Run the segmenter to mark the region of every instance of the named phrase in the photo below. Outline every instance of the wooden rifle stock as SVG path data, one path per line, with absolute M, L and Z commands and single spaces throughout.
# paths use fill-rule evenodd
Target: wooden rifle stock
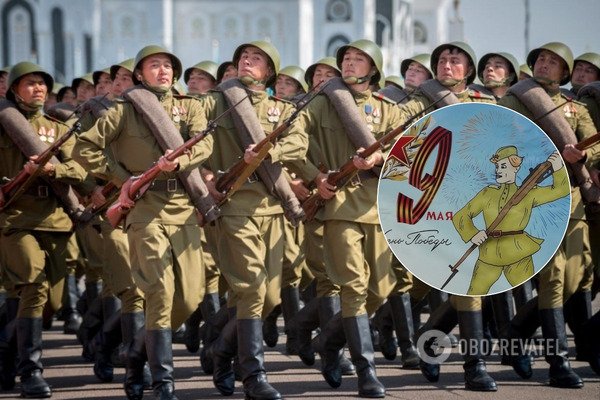
M 215 186 L 217 190 L 224 195 L 223 199 L 218 203 L 221 205 L 225 203 L 247 180 L 256 170 L 260 164 L 268 155 L 268 151 L 272 148 L 277 137 L 288 129 L 304 107 L 318 95 L 325 87 L 327 83 L 321 81 L 318 85 L 314 86 L 310 91 L 306 93 L 298 103 L 299 104 L 296 109 L 289 118 L 284 121 L 279 127 L 269 134 L 254 147 L 253 151 L 259 154 L 253 164 L 248 164 L 244 161 L 243 157 L 219 176 L 216 181 Z
M 402 134 L 407 127 L 416 119 L 451 93 L 449 93 L 444 96 L 424 109 L 420 112 L 412 116 L 403 124 L 389 132 L 370 146 L 356 154 L 362 158 L 367 158 L 393 141 L 397 136 Z M 337 170 L 329 173 L 327 182 L 331 185 L 336 187 L 336 190 L 344 186 L 358 171 L 353 162 L 353 157 L 352 157 Z M 319 209 L 324 206 L 327 200 L 322 197 L 316 190 L 313 194 L 302 203 L 302 207 L 305 213 L 305 221 L 311 221 L 315 216 Z
M 203 139 L 216 129 L 218 120 L 219 120 L 228 114 L 244 100 L 248 97 L 246 96 L 241 100 L 214 119 L 208 122 L 207 127 L 196 135 L 189 139 L 164 158 L 169 161 L 173 161 L 189 151 L 192 147 Z M 128 197 L 135 202 L 146 192 L 156 177 L 162 172 L 156 162 L 150 168 L 140 175 L 136 176 L 130 178 L 131 182 L 128 192 Z M 131 208 L 122 206 L 120 202 L 117 201 L 107 209 L 106 214 L 107 219 L 114 229 L 119 225 Z
M 591 147 L 597 143 L 600 142 L 600 132 L 593 135 L 588 138 L 583 140 L 574 146 L 579 150 L 582 151 L 587 149 Z

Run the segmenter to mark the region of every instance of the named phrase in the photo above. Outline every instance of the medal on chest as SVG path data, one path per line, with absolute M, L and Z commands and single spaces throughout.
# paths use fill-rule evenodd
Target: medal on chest
M 55 132 L 53 128 L 47 129 L 44 127 L 39 127 L 41 128 L 37 131 L 41 141 L 44 142 L 53 143 L 55 140 L 55 136 L 56 136 Z
M 275 123 L 273 122 L 278 122 L 280 118 L 281 112 L 277 107 L 269 107 L 269 109 L 267 111 L 267 116 L 268 114 L 267 120 L 270 122 Z
M 577 112 L 577 111 L 576 107 L 572 104 L 568 104 L 563 107 L 564 114 L 565 112 L 565 117 L 568 118 L 575 117 Z
M 179 123 L 183 117 L 187 114 L 187 109 L 183 106 L 173 106 L 172 110 L 173 120 L 175 123 Z

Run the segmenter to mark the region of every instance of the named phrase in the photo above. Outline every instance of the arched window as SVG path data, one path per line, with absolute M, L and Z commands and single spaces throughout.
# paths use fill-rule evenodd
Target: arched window
M 328 41 L 327 48 L 327 56 L 335 56 L 337 51 L 340 47 L 349 43 L 350 43 L 350 40 L 344 35 L 338 35 L 334 36 Z
M 27 60 L 37 62 L 37 45 L 34 32 L 35 22 L 33 10 L 29 4 L 23 0 L 11 0 L 6 3 L 2 9 L 2 34 L 3 60 L 2 64 L 8 65 Z
M 421 44 L 426 44 L 428 39 L 428 34 L 427 29 L 423 23 L 415 20 L 414 23 L 414 43 L 418 45 Z

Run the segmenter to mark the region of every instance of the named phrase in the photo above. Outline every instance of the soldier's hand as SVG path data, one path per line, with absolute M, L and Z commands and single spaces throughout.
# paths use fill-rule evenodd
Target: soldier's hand
M 310 192 L 301 179 L 294 179 L 290 182 L 290 186 L 292 190 L 298 199 L 301 202 L 308 198 L 310 194 Z
M 361 170 L 368 170 L 372 168 L 376 165 L 380 165 L 383 164 L 383 158 L 381 152 L 376 152 L 370 156 L 363 158 L 356 154 L 353 158 L 353 163 L 355 167 Z M 359 148 L 357 152 L 358 153 L 362 152 L 365 149 Z
M 36 162 L 39 156 L 35 155 L 30 157 L 29 161 L 24 165 L 24 170 L 30 175 L 34 174 L 38 168 L 38 164 Z M 40 175 L 45 176 L 54 176 L 55 172 L 55 167 L 52 163 L 47 163 L 41 168 Z
M 256 144 L 250 144 L 244 153 L 244 161 L 245 163 L 250 165 L 257 166 L 261 162 L 258 158 L 258 153 L 254 152 L 253 149 L 255 148 Z
M 129 191 L 131 186 L 133 182 L 130 178 L 122 185 L 120 192 L 118 200 L 121 207 L 124 208 L 131 208 L 136 203 L 130 198 L 129 194 Z
M 91 201 L 94 207 L 94 208 L 98 208 L 105 204 L 106 203 L 106 199 L 104 195 L 102 194 L 103 186 L 96 186 L 92 192 L 90 198 L 91 196 Z
M 563 164 L 562 160 L 558 152 L 554 152 L 549 156 L 547 161 L 551 163 L 553 171 L 554 172 L 555 172 L 562 168 Z
M 586 152 L 581 150 L 579 150 L 572 144 L 566 144 L 562 152 L 562 155 L 564 159 L 568 162 L 572 164 L 577 162 L 581 160 L 585 157 L 586 157 Z
M 174 161 L 170 161 L 166 158 L 169 154 L 173 153 L 173 150 L 169 149 L 167 149 L 164 155 L 160 157 L 157 163 L 157 165 L 161 171 L 166 172 L 170 172 L 174 170 L 178 167 L 179 163 L 178 159 L 172 160 Z
M 223 193 L 219 192 L 216 188 L 216 185 L 214 179 L 205 182 L 207 188 L 210 194 L 216 202 L 220 202 L 225 197 Z
M 471 243 L 472 243 L 477 246 L 480 246 L 488 237 L 487 233 L 483 230 L 481 230 L 470 239 Z
M 335 196 L 336 187 L 332 185 L 327 182 L 328 174 L 323 173 L 319 173 L 319 175 L 315 178 L 315 182 L 319 193 L 322 198 L 326 199 L 330 199 Z

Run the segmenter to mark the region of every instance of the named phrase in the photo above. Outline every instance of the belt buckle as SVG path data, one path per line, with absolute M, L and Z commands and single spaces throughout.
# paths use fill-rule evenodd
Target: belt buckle
M 37 196 L 40 198 L 48 198 L 49 196 L 49 191 L 48 186 L 42 185 L 41 185 L 37 187 Z
M 500 230 L 495 230 L 490 232 L 489 236 L 493 238 L 498 238 L 502 236 L 502 231 Z
M 259 179 L 256 173 L 252 173 L 247 179 L 248 183 L 254 183 L 258 181 Z
M 358 187 L 362 186 L 362 181 L 358 173 L 357 173 L 351 178 L 350 183 L 353 187 Z
M 177 191 L 177 179 L 173 178 L 169 179 L 168 179 L 166 183 L 167 183 L 166 191 L 170 193 L 173 193 Z

